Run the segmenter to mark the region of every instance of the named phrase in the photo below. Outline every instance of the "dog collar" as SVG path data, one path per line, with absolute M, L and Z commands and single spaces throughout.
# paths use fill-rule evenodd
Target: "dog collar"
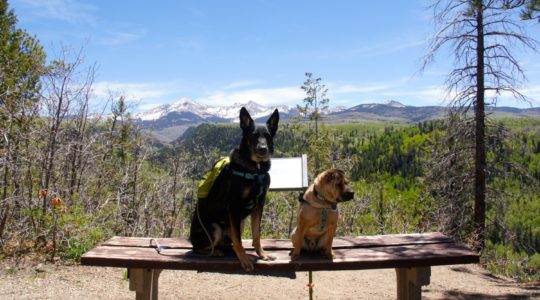
M 263 181 L 267 173 L 263 173 L 261 174 L 255 173 L 243 172 L 235 170 L 231 170 L 232 174 L 236 175 L 237 176 L 242 177 L 246 179 L 251 180 L 257 179 L 259 182 Z
M 334 212 L 337 208 L 337 204 L 332 202 L 328 200 L 327 199 L 322 193 L 318 192 L 316 188 L 314 186 L 313 192 L 314 196 L 320 200 L 325 202 L 329 204 L 330 204 L 330 207 Z
M 314 190 L 314 194 L 318 200 L 319 200 L 325 203 L 323 204 L 316 202 L 314 202 L 307 200 L 303 197 L 299 198 L 301 203 L 305 203 L 310 206 L 314 208 L 320 209 L 324 210 L 329 209 L 333 212 L 337 211 L 337 204 L 326 200 L 318 195 L 317 195 Z M 324 204 L 328 204 L 330 206 L 324 206 Z

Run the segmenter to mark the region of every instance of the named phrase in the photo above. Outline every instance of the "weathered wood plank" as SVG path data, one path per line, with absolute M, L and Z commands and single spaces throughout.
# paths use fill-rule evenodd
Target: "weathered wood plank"
M 447 243 L 453 241 L 441 233 L 433 232 L 432 233 L 412 234 L 381 235 L 352 237 L 335 237 L 333 244 L 333 248 L 362 248 L 382 246 L 418 244 Z M 140 247 L 147 247 L 156 246 L 156 240 L 159 245 L 177 248 L 191 249 L 192 245 L 188 240 L 175 238 L 159 238 L 137 237 L 122 237 L 116 236 L 100 244 L 103 246 L 117 246 Z M 292 249 L 292 244 L 290 239 L 264 239 L 262 242 L 263 247 L 270 250 L 273 249 L 277 250 L 282 249 Z M 243 246 L 247 249 L 252 249 L 251 240 L 243 240 Z
M 369 247 L 343 248 L 334 249 L 336 258 L 332 261 L 320 256 L 304 256 L 298 261 L 290 262 L 289 251 L 290 247 L 283 247 L 286 249 L 267 249 L 269 253 L 277 258 L 275 261 L 256 261 L 255 268 L 259 271 L 278 272 L 287 271 L 346 270 L 384 268 L 403 268 L 453 264 L 474 263 L 478 262 L 478 255 L 465 246 L 450 242 L 424 243 L 415 244 L 414 242 L 425 242 L 416 238 L 403 243 L 403 239 L 397 237 L 396 241 L 401 241 L 401 244 L 393 244 L 392 239 L 384 240 L 374 239 Z M 192 253 L 190 248 L 171 249 L 163 250 L 161 255 L 154 248 L 146 247 L 120 246 L 104 243 L 83 255 L 80 262 L 85 265 L 137 268 L 174 269 L 208 271 L 241 271 L 240 265 L 234 255 L 218 258 L 201 256 Z M 365 239 L 348 238 L 344 242 L 356 245 Z M 256 258 L 254 251 L 250 249 L 247 253 Z

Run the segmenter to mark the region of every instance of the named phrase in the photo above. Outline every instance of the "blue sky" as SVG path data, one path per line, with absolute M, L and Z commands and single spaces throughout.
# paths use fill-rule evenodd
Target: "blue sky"
M 64 46 L 79 50 L 82 46 L 86 64 L 97 64 L 94 87 L 95 99 L 103 99 L 110 92 L 126 95 L 136 111 L 146 110 L 160 104 L 171 103 L 185 97 L 208 104 L 225 105 L 252 100 L 265 105 L 300 104 L 304 96 L 300 87 L 305 79 L 304 72 L 313 72 L 327 86 L 331 106 L 353 106 L 358 104 L 395 100 L 407 105 L 445 105 L 443 80 L 451 67 L 452 57 L 441 52 L 436 61 L 423 73 L 419 72 L 429 39 L 434 31 L 428 1 L 412 0 L 384 1 L 288 1 L 284 0 L 206 1 L 144 1 L 10 0 L 9 4 L 19 18 L 18 27 L 37 37 L 50 55 Z M 528 52 L 518 54 L 529 80 L 522 86 L 522 92 L 532 99 L 532 106 L 540 106 L 540 55 Z M 498 102 L 499 106 L 530 107 L 526 104 L 504 97 Z M 532 23 L 527 32 L 540 41 L 540 24 Z

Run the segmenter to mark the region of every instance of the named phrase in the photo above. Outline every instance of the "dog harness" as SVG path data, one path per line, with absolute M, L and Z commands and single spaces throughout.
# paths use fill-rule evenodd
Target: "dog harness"
M 232 170 L 232 174 L 242 177 L 249 180 L 257 180 L 257 181 L 259 185 L 259 192 L 256 197 L 257 198 L 258 198 L 263 194 L 264 190 L 264 182 L 267 175 L 267 173 L 259 174 L 254 174 L 245 172 L 241 172 L 236 170 Z
M 246 210 L 250 210 L 263 200 L 261 198 L 264 193 L 264 181 L 268 175 L 268 173 L 256 173 L 242 172 L 234 169 L 229 165 L 227 169 L 231 170 L 231 174 L 244 178 L 248 180 L 253 180 L 254 185 L 259 187 L 259 191 L 255 197 L 254 201 L 251 200 L 245 204 L 244 209 Z
M 331 209 L 332 213 L 333 212 L 337 211 L 337 204 L 333 203 L 329 201 L 320 193 L 314 188 L 314 192 L 313 193 L 315 197 L 319 198 L 319 199 L 331 204 L 330 208 L 324 207 L 317 207 L 313 205 L 302 197 L 301 200 L 304 203 L 306 203 L 312 207 L 321 209 L 322 216 L 320 229 L 321 231 L 325 229 L 327 225 L 328 211 L 326 210 Z

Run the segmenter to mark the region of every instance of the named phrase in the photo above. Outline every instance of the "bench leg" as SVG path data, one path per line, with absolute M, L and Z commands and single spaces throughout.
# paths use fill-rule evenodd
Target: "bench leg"
M 417 268 L 396 268 L 397 290 L 397 300 L 421 300 L 421 287 L 424 285 L 429 285 L 431 272 L 430 267 L 421 267 Z
M 136 292 L 136 300 L 158 300 L 158 286 L 159 276 L 162 270 L 160 269 L 149 269 L 132 268 L 128 269 L 129 283 L 129 289 Z

